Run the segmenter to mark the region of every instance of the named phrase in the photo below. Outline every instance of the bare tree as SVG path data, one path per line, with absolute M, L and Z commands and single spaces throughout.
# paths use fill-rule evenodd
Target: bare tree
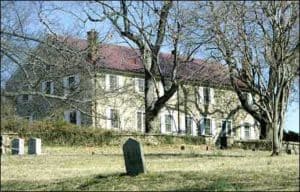
M 198 25 L 206 31 L 205 36 L 211 38 L 209 49 L 214 58 L 224 61 L 229 66 L 231 82 L 244 109 L 249 113 L 260 123 L 262 138 L 270 137 L 273 141 L 273 150 L 272 155 L 278 155 L 280 151 L 283 132 L 288 101 L 291 91 L 293 83 L 299 72 L 299 3 L 282 1 L 274 2 L 209 2 L 206 7 L 204 13 L 198 13 Z
M 156 2 L 150 2 L 144 1 L 140 2 L 126 1 L 120 1 L 119 6 L 115 2 L 111 3 L 98 1 L 90 6 L 90 10 L 85 11 L 90 21 L 96 22 L 101 21 L 102 17 L 98 10 L 102 7 L 103 12 L 106 17 L 116 29 L 120 35 L 134 43 L 139 50 L 142 63 L 144 67 L 145 81 L 145 96 L 146 132 L 150 132 L 153 131 L 154 125 L 154 120 L 157 116 L 160 110 L 164 107 L 166 103 L 174 94 L 178 89 L 179 85 L 177 72 L 179 60 L 179 46 L 183 39 L 183 30 L 188 29 L 187 22 L 180 15 L 179 3 L 173 3 L 172 1 Z M 160 56 L 161 49 L 167 41 L 173 50 L 172 53 L 172 63 L 167 67 L 170 67 L 169 74 L 166 74 L 166 70 L 163 66 Z M 189 58 L 199 47 L 192 49 L 190 49 L 189 54 L 185 54 L 186 58 Z M 158 83 L 161 83 L 163 87 L 163 93 L 159 93 Z M 96 4 L 96 11 L 94 7 Z

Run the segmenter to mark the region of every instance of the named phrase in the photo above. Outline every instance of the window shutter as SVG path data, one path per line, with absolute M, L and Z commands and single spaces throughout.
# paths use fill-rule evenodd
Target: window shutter
M 166 132 L 165 129 L 165 113 L 161 113 L 160 117 L 161 115 L 161 133 L 165 133 Z
M 42 82 L 41 87 L 41 92 L 44 93 L 45 93 L 46 86 L 46 82 Z
M 205 135 L 204 119 L 205 118 L 202 118 L 199 120 L 198 127 L 198 135 Z
M 186 129 L 185 120 L 185 114 L 180 114 L 180 126 L 179 128 L 183 133 Z
M 110 78 L 108 74 L 106 74 L 105 77 L 105 90 L 108 91 L 110 90 L 110 84 L 109 80 Z
M 28 100 L 31 101 L 32 101 L 32 95 L 28 95 Z
M 244 128 L 243 123 L 244 125 L 243 121 L 241 121 L 240 126 L 240 138 L 243 139 L 244 139 Z
M 199 95 L 198 101 L 201 105 L 204 101 L 204 99 L 203 96 L 204 98 L 203 91 L 203 87 L 199 87 L 198 92 L 198 97 Z
M 192 134 L 193 136 L 197 136 L 197 124 L 194 118 L 193 117 L 192 126 L 191 130 L 192 128 Z
M 69 89 L 68 82 L 68 77 L 64 77 L 63 80 L 64 94 L 65 95 L 67 95 L 69 92 L 68 87 Z
M 214 119 L 211 119 L 211 132 L 214 137 L 216 135 L 217 127 L 216 129 L 216 124 Z
M 81 113 L 78 109 L 76 112 L 76 123 L 77 125 L 81 125 Z
M 215 104 L 214 91 L 214 89 L 212 88 L 210 88 L 210 100 L 211 104 Z
M 54 94 L 54 82 L 51 82 L 50 87 L 51 85 L 50 89 L 50 93 L 53 94 Z
M 134 80 L 135 92 L 139 93 L 139 78 L 134 78 Z
M 125 78 L 123 76 L 119 75 L 116 76 L 118 83 L 118 87 L 120 91 L 122 87 L 123 89 L 123 87 L 125 83 L 124 80 L 125 82 Z
M 76 87 L 79 87 L 80 85 L 80 76 L 81 75 L 77 74 L 75 76 L 75 81 Z
M 107 128 L 111 128 L 111 119 L 110 121 L 111 117 L 111 110 L 112 109 L 108 108 L 106 110 L 106 124 Z
M 68 122 L 70 122 L 70 111 L 64 111 L 64 120 Z

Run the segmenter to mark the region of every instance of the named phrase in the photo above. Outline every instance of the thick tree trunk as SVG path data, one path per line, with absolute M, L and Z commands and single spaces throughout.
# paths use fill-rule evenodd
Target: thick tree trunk
M 273 126 L 273 136 L 272 151 L 272 156 L 276 156 L 279 155 L 280 151 L 280 146 L 281 146 L 279 138 L 279 134 L 280 126 L 278 123 L 280 122 L 273 122 L 274 123 L 271 123 L 272 128 Z

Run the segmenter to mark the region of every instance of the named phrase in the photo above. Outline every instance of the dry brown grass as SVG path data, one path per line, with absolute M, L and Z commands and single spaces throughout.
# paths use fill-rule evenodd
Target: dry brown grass
M 124 176 L 125 170 L 121 147 L 44 147 L 42 156 L 14 156 L 6 155 L 1 157 L 1 190 L 17 190 L 19 189 L 34 190 L 131 190 L 215 190 L 299 190 L 299 155 L 288 155 L 284 154 L 278 157 L 270 157 L 270 152 L 239 150 L 214 150 L 206 151 L 204 146 L 198 146 L 186 145 L 185 150 L 181 150 L 179 145 L 167 145 L 163 146 L 144 146 L 146 165 L 148 173 L 134 177 Z

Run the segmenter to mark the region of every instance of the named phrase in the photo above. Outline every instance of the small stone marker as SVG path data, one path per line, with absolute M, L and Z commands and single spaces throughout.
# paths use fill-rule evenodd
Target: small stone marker
M 125 162 L 126 170 L 127 174 L 133 176 L 137 175 L 141 173 L 146 173 L 144 158 L 144 156 L 141 144 L 137 141 L 133 139 L 129 138 L 125 143 L 123 146 L 123 150 Z
M 24 139 L 18 138 L 14 139 L 12 141 L 12 155 L 24 155 Z
M 39 155 L 41 154 L 41 139 L 37 138 L 30 138 L 28 142 L 28 154 L 32 154 Z

